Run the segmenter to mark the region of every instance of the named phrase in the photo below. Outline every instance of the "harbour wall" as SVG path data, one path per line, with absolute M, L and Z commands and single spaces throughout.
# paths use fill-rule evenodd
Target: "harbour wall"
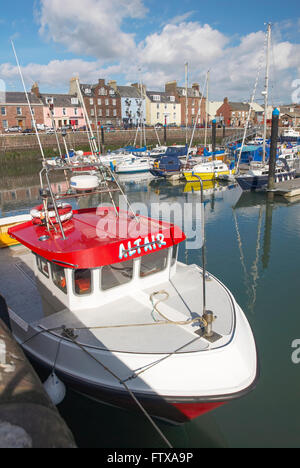
M 17 150 L 36 149 L 40 148 L 35 134 L 16 134 L 10 135 L 4 134 L 0 134 L 0 155 L 7 152 Z M 133 144 L 136 138 L 136 145 L 143 145 L 144 139 L 141 139 L 141 133 L 139 132 L 136 137 L 136 130 L 117 130 L 104 133 L 104 142 L 105 146 L 117 146 L 121 147 Z M 89 145 L 89 138 L 87 132 L 67 132 L 66 141 L 68 148 L 76 148 Z M 183 144 L 186 140 L 186 134 L 185 129 L 167 128 L 167 143 L 172 144 L 176 143 Z M 164 129 L 157 129 L 157 136 L 154 129 L 147 128 L 145 131 L 147 145 L 158 145 L 158 139 L 163 146 L 164 143 Z M 57 148 L 56 136 L 53 134 L 40 133 L 40 137 L 43 148 Z M 204 129 L 196 129 L 193 140 L 194 143 L 204 143 Z M 217 139 L 220 144 L 223 137 L 223 129 L 217 129 Z M 236 133 L 237 129 L 233 128 L 226 128 L 226 137 Z M 63 138 L 60 132 L 57 134 L 62 148 L 64 148 Z M 96 141 L 101 141 L 101 132 L 95 132 Z M 190 142 L 193 130 L 189 127 L 188 132 L 188 142 Z M 211 129 L 208 129 L 208 143 L 211 142 Z
M 16 342 L 6 324 L 0 318 L 0 448 L 77 448 L 72 434 L 56 408 L 51 402 L 40 380 L 20 347 Z M 7 317 L 6 303 L 0 295 L 0 307 L 1 317 Z

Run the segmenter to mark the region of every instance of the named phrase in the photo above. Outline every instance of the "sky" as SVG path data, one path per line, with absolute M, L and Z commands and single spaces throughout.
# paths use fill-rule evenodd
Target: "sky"
M 0 90 L 22 91 L 22 86 L 11 44 L 13 40 L 21 66 L 27 88 L 31 88 L 34 81 L 39 83 L 41 92 L 68 92 L 70 78 L 77 75 L 83 83 L 95 83 L 101 78 L 117 80 L 119 86 L 141 81 L 146 85 L 148 90 L 163 90 L 166 82 L 176 80 L 181 86 L 185 83 L 185 63 L 188 63 L 188 79 L 190 85 L 195 82 L 200 83 L 201 89 L 206 89 L 206 74 L 210 69 L 209 90 L 209 100 L 221 101 L 227 96 L 230 100 L 248 101 L 255 89 L 255 100 L 262 103 L 266 61 L 266 22 L 272 22 L 272 40 L 270 50 L 270 103 L 276 105 L 300 100 L 300 23 L 299 0 L 254 0 L 250 2 L 238 0 L 221 1 L 183 0 L 16 0 L 12 2 L 0 0 L 0 37 L 2 45 L 0 55 Z

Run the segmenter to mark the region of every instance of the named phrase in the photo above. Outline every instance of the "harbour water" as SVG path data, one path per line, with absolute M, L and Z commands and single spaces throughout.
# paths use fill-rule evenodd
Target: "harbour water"
M 300 447 L 300 398 L 300 364 L 293 363 L 292 356 L 293 352 L 292 343 L 300 337 L 300 282 L 298 268 L 300 257 L 300 201 L 289 204 L 281 198 L 275 199 L 274 203 L 267 202 L 264 195 L 254 194 L 243 194 L 239 186 L 206 187 L 205 200 L 207 269 L 225 283 L 232 292 L 248 318 L 256 339 L 260 365 L 260 377 L 256 389 L 245 397 L 230 403 L 183 426 L 172 426 L 163 422 L 157 423 L 175 448 L 220 447 Z M 68 391 L 66 398 L 58 409 L 73 433 L 78 447 L 125 448 L 163 447 L 163 443 L 143 414 L 127 412 L 116 408 L 103 405 Z M 167 182 L 141 178 L 132 182 L 124 181 L 128 198 L 133 202 L 142 202 L 149 205 L 153 202 L 188 203 L 195 208 L 200 202 L 199 184 L 193 186 L 182 183 L 171 184 Z M 7 177 L 0 173 L 0 217 L 25 213 L 38 202 L 38 189 L 39 183 L 35 166 L 31 171 L 27 168 L 23 173 Z M 191 264 L 195 263 L 201 266 L 201 249 L 186 249 L 183 243 L 179 253 L 179 260 Z M 85 205 L 101 201 L 94 198 L 84 200 Z M 201 375 L 201 368 L 193 370 Z

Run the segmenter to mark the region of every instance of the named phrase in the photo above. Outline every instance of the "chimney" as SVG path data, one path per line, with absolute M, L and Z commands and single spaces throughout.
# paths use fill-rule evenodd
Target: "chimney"
M 101 86 L 105 86 L 105 79 L 98 79 L 98 84 Z
M 199 93 L 200 91 L 200 85 L 197 83 L 193 83 L 192 85 L 192 89 L 197 90 Z
M 114 89 L 115 92 L 117 92 L 117 81 L 115 80 L 111 80 L 108 82 L 108 86 L 109 86 Z
M 224 100 L 224 104 L 228 104 L 228 97 L 225 97 Z
M 170 81 L 172 82 L 167 82 L 165 85 L 165 92 L 170 93 L 176 95 L 177 93 L 177 81 Z
M 70 79 L 70 83 L 69 94 L 72 95 L 77 95 L 78 91 L 77 82 L 76 83 L 77 79 L 79 82 L 79 77 L 77 76 L 78 77 L 73 77 Z
M 140 91 L 139 92 L 143 91 L 142 92 L 145 97 L 146 93 L 146 85 L 138 83 L 135 83 L 131 84 L 131 86 L 136 88 Z
M 38 98 L 40 98 L 40 95 L 39 86 L 37 82 L 36 82 L 32 85 L 31 92 Z

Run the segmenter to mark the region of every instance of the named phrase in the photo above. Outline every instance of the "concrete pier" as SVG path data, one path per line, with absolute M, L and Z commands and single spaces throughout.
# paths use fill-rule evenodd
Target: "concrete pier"
M 21 349 L 14 339 L 10 331 L 0 318 L 0 448 L 77 448 L 72 434 L 46 393 L 41 382 Z M 2 297 L 1 305 L 2 313 L 5 302 Z
M 297 178 L 292 180 L 276 183 L 275 182 L 274 188 L 272 191 L 274 194 L 283 196 L 287 198 L 291 198 L 300 196 L 300 178 Z

